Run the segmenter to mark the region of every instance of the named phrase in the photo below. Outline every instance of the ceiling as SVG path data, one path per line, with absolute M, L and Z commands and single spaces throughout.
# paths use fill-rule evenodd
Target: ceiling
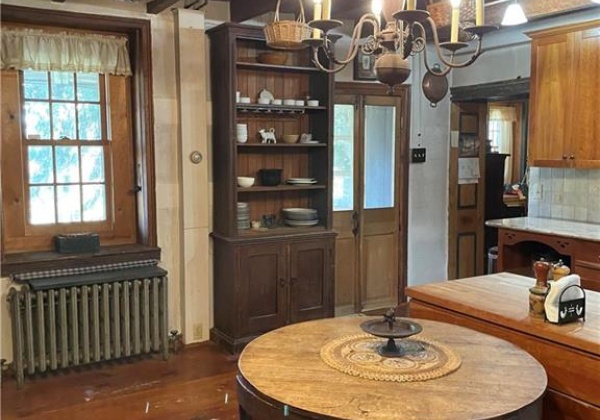
M 278 0 L 117 0 L 125 2 L 145 3 L 148 13 L 156 14 L 174 7 L 181 7 L 191 9 L 200 9 L 205 6 L 208 1 L 229 1 L 231 21 L 242 22 L 275 10 Z M 527 16 L 531 20 L 562 14 L 581 9 L 600 6 L 590 0 L 519 0 Z M 370 12 L 371 0 L 331 0 L 333 5 L 332 10 L 332 17 L 336 19 L 357 19 L 365 13 Z M 514 0 L 483 0 L 486 4 L 486 24 L 499 24 L 506 8 Z M 308 21 L 312 16 L 313 0 L 281 0 L 281 11 L 291 13 L 298 11 L 298 1 L 302 1 Z M 449 0 L 417 0 L 417 8 L 424 9 L 430 2 L 445 1 Z M 70 0 L 51 0 L 60 3 Z
M 589 0 L 519 0 L 529 20 L 538 19 L 598 5 Z M 274 10 L 278 0 L 229 0 L 231 20 L 237 22 L 241 22 Z M 371 5 L 371 0 L 332 0 L 332 17 L 338 19 L 358 19 L 361 15 L 370 11 Z M 486 6 L 486 24 L 499 24 L 506 8 L 512 0 L 485 0 Z M 282 12 L 293 12 L 298 10 L 298 0 L 282 0 Z M 312 16 L 313 0 L 303 0 L 307 18 Z M 417 0 L 418 8 L 425 9 L 430 0 Z

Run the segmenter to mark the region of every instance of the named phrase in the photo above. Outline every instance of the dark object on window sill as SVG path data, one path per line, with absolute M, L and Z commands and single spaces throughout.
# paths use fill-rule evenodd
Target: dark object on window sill
M 55 236 L 55 248 L 58 253 L 97 253 L 100 249 L 99 235 L 94 233 L 82 233 L 80 234 L 59 235 Z

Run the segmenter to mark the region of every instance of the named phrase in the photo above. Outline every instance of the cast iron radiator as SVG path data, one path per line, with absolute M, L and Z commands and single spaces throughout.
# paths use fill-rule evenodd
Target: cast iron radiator
M 11 288 L 8 295 L 13 337 L 13 367 L 18 387 L 22 387 L 25 376 L 50 371 L 156 352 L 161 352 L 164 358 L 168 358 L 168 324 L 167 297 L 168 283 L 165 271 L 157 267 L 145 267 L 125 270 L 31 281 L 21 289 Z

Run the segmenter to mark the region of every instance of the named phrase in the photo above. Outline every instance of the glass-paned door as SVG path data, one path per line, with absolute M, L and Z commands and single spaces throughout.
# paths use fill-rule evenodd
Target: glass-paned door
M 400 137 L 399 98 L 374 96 L 337 96 L 334 111 L 334 183 L 333 187 L 334 205 L 334 228 L 338 233 L 336 271 L 336 313 L 342 314 L 383 308 L 396 305 L 398 297 L 398 234 L 399 230 L 398 179 L 399 157 L 397 153 Z

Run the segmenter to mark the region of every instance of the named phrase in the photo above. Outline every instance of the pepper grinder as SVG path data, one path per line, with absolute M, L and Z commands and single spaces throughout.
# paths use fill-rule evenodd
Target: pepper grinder
M 529 315 L 538 318 L 545 318 L 545 312 L 544 305 L 546 296 L 548 292 L 547 281 L 549 271 L 551 267 L 550 263 L 542 259 L 533 264 L 534 273 L 536 278 L 536 285 L 530 288 L 529 303 Z

